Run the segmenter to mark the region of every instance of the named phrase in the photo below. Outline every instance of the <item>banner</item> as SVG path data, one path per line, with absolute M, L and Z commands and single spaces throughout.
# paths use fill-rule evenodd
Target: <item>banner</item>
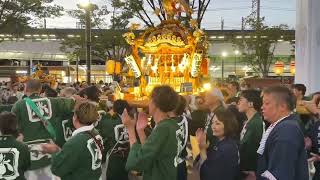
M 135 78 L 139 78 L 141 76 L 141 72 L 133 56 L 131 55 L 127 57 L 126 56 L 125 60 L 129 67 L 133 72 L 135 76 Z

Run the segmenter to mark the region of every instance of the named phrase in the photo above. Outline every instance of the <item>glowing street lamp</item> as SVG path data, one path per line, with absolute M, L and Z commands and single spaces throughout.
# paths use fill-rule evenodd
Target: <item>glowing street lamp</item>
M 91 3 L 90 4 L 90 0 L 79 0 L 78 2 L 81 8 L 85 8 L 89 7 Z
M 222 53 L 222 57 L 227 57 L 228 55 L 228 53 L 224 51 Z

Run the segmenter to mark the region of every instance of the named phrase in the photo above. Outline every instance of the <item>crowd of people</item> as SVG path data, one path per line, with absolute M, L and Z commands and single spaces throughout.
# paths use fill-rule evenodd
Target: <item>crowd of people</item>
M 152 90 L 147 107 L 134 107 L 125 100 L 112 98 L 115 88 L 102 82 L 90 86 L 85 83 L 63 84 L 54 87 L 44 84 L 37 80 L 30 80 L 23 84 L 6 82 L 0 83 L 0 179 L 55 180 L 168 180 L 310 180 L 320 180 L 320 92 L 305 96 L 306 88 L 303 84 L 295 84 L 291 87 L 276 86 L 258 90 L 247 87 L 242 89 L 237 82 L 228 82 L 226 89 L 214 88 L 206 92 L 194 95 L 180 95 L 167 85 L 157 86 Z M 101 96 L 109 97 L 102 101 Z

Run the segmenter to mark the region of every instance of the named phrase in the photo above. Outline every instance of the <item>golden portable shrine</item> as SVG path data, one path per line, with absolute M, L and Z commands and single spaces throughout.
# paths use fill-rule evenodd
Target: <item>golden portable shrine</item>
M 155 85 L 166 84 L 172 86 L 177 92 L 187 92 L 194 93 L 199 91 L 200 85 L 199 78 L 208 74 L 208 61 L 206 57 L 206 54 L 208 46 L 207 37 L 203 31 L 199 29 L 196 20 L 192 20 L 189 22 L 190 26 L 189 28 L 185 27 L 180 21 L 175 19 L 173 14 L 180 13 L 182 8 L 175 8 L 183 5 L 183 10 L 187 13 L 191 11 L 186 9 L 183 3 L 173 0 L 169 1 L 163 1 L 168 19 L 161 22 L 158 26 L 149 28 L 138 36 L 135 35 L 133 31 L 124 34 L 123 36 L 132 48 L 132 54 L 124 59 L 135 77 L 140 79 L 140 86 L 134 90 L 134 94 L 140 97 L 148 95 Z M 132 30 L 135 30 L 137 25 L 133 25 Z
M 18 81 L 23 83 L 31 79 L 35 79 L 39 80 L 43 83 L 49 84 L 52 88 L 53 87 L 57 86 L 57 82 L 55 78 L 56 77 L 54 77 L 50 75 L 45 73 L 42 69 L 41 63 L 34 66 L 35 70 L 34 73 L 30 76 L 22 76 L 18 77 L 14 80 L 11 81 L 15 82 Z

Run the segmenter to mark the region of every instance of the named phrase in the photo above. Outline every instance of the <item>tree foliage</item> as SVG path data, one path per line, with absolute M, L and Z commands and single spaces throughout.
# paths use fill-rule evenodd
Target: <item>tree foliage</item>
M 127 54 L 129 47 L 125 41 L 122 37 L 122 35 L 127 27 L 132 16 L 129 12 L 123 12 L 119 11 L 119 7 L 123 6 L 123 3 L 119 0 L 112 0 L 110 10 L 105 6 L 99 6 L 92 4 L 90 8 L 91 12 L 92 34 L 92 56 L 102 60 L 110 59 L 117 60 L 121 61 Z M 85 37 L 84 33 L 79 37 L 66 39 L 64 42 L 62 42 L 61 50 L 66 53 L 75 60 L 75 57 L 85 57 Z M 78 19 L 80 23 L 85 24 L 85 12 L 81 9 L 73 10 L 68 12 L 71 16 Z M 106 21 L 106 16 L 111 16 L 110 21 Z M 109 28 L 108 30 L 104 29 L 105 27 Z
M 155 26 L 156 22 L 155 19 L 159 21 L 165 20 L 169 19 L 168 18 L 165 12 L 164 3 L 165 0 L 131 0 L 125 2 L 124 6 L 122 6 L 122 10 L 129 12 L 135 17 L 141 20 L 146 26 L 151 27 Z M 185 23 L 186 24 L 193 18 L 197 20 L 198 25 L 199 29 L 201 27 L 201 23 L 205 14 L 206 11 L 211 1 L 212 0 L 180 0 L 181 1 L 185 1 L 190 7 L 193 11 L 192 15 L 187 15 L 189 14 L 182 15 L 185 13 L 178 13 L 177 15 L 178 19 Z M 171 0 L 174 2 L 175 1 L 179 2 L 179 0 Z
M 48 18 L 60 16 L 62 15 L 63 7 L 52 4 L 53 0 L 0 0 L 0 31 L 4 32 L 13 33 L 21 33 L 23 29 L 28 28 L 30 24 L 34 23 L 40 18 Z
M 290 38 L 286 34 L 286 30 L 288 30 L 288 26 L 283 24 L 278 26 L 274 26 L 270 27 L 264 24 L 264 18 L 261 18 L 259 22 L 258 20 L 253 18 L 248 18 L 247 22 L 249 26 L 249 33 L 245 35 L 248 37 L 241 36 L 243 38 L 233 38 L 233 42 L 238 50 L 239 49 L 243 54 L 244 58 L 249 65 L 255 72 L 260 74 L 263 77 L 267 77 L 268 75 L 271 64 L 274 62 L 274 53 L 280 39 L 287 40 Z

